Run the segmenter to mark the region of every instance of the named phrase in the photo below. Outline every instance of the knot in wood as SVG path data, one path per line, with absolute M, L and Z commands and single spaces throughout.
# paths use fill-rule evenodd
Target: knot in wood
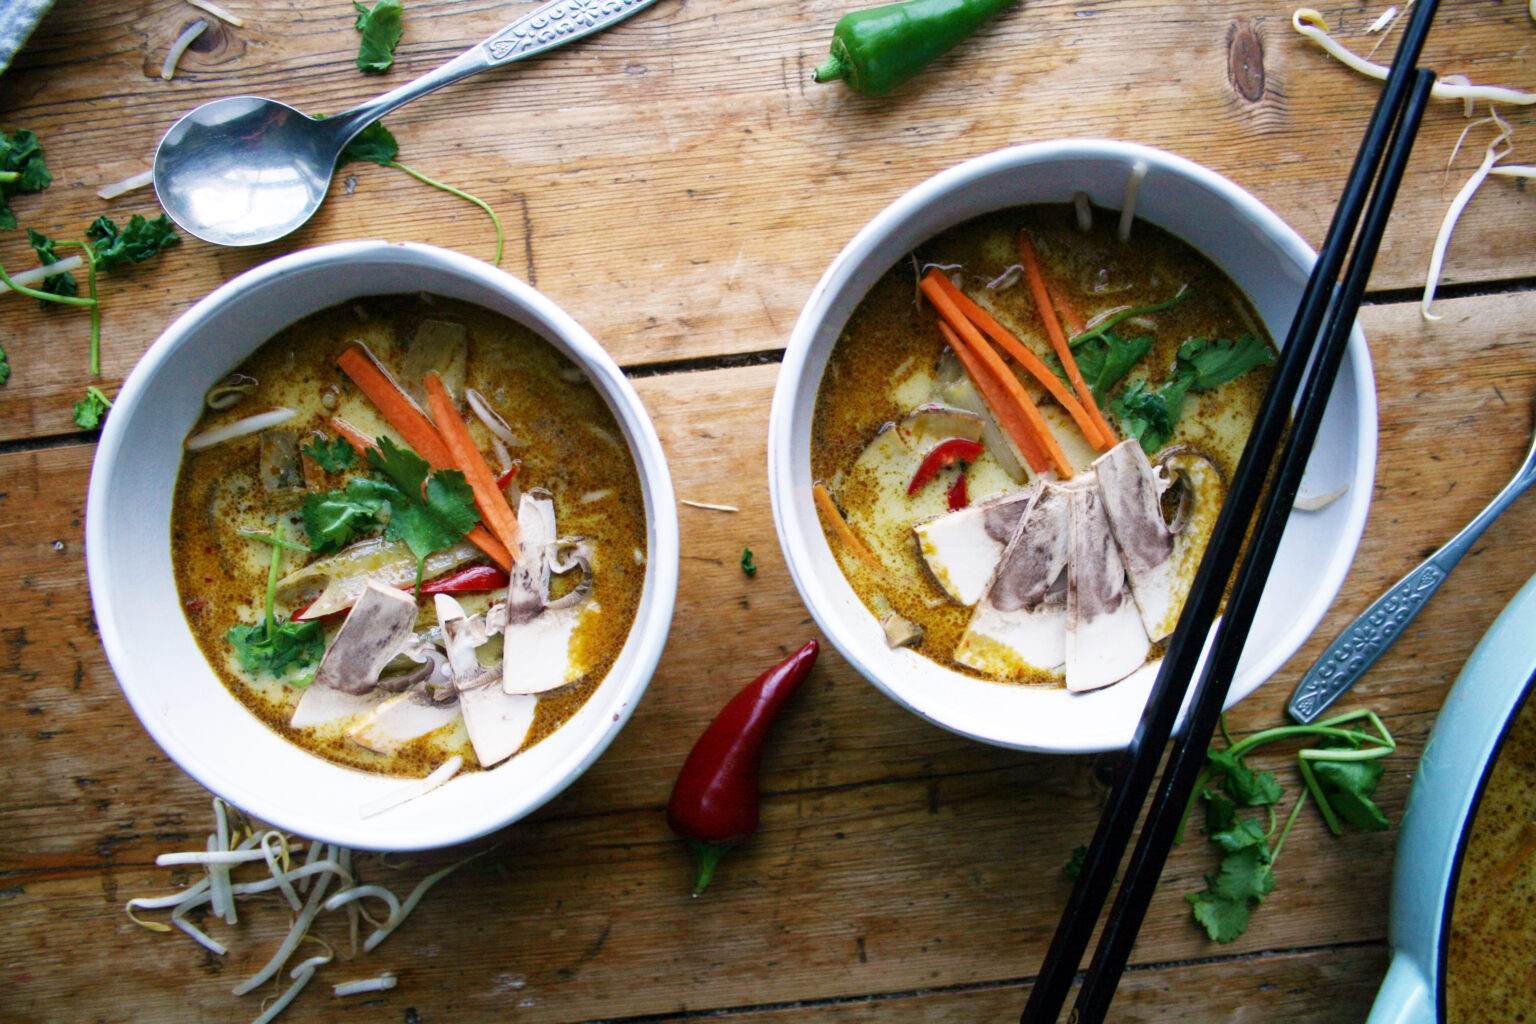
M 1231 26 L 1228 33 L 1228 75 L 1230 83 L 1249 102 L 1257 102 L 1263 97 L 1265 86 L 1264 55 L 1262 38 L 1253 23 L 1245 22 Z

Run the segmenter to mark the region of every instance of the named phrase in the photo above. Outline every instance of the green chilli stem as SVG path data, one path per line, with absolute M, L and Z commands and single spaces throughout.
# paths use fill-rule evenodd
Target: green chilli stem
M 474 204 L 483 210 L 490 218 L 494 226 L 496 237 L 496 245 L 493 265 L 499 266 L 502 258 L 504 238 L 502 225 L 498 216 L 490 206 L 477 197 L 459 189 L 433 179 L 392 159 L 388 165 L 400 169 L 423 183 L 440 189 Z

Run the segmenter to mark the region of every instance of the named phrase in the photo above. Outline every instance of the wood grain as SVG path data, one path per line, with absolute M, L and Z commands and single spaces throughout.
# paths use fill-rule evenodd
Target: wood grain
M 677 618 L 659 670 L 626 731 L 576 784 L 532 817 L 471 848 L 435 852 L 405 866 L 367 861 L 368 878 L 402 893 L 433 868 L 495 845 L 439 885 L 397 935 L 371 954 L 328 966 L 289 1019 L 522 1020 L 535 1021 L 684 1020 L 721 1011 L 743 1020 L 1015 1020 L 1069 887 L 1061 868 L 1096 822 L 1106 758 L 1040 756 L 978 745 L 924 723 L 884 698 L 830 648 L 777 727 L 763 769 L 763 830 L 724 861 L 705 898 L 688 899 L 692 855 L 667 829 L 662 813 L 674 771 L 716 707 L 759 669 L 817 633 L 788 576 L 772 528 L 766 486 L 766 421 L 777 365 L 641 376 L 635 382 L 665 445 L 679 497 L 739 507 L 733 514 L 680 506 L 683 547 Z M 80 546 L 92 445 L 68 442 L 0 451 L 0 571 L 9 598 L 0 613 L 0 787 L 0 964 L 7 966 L 3 1018 L 20 1022 L 238 1019 L 258 1013 L 256 997 L 238 1000 L 228 990 L 263 961 L 287 921 L 280 906 L 253 904 L 235 929 L 205 921 L 233 950 L 213 958 L 183 936 L 150 934 L 122 914 L 123 900 L 185 885 L 187 873 L 152 865 L 156 853 L 199 846 L 210 825 L 209 796 L 162 755 L 120 697 L 94 635 Z M 1528 442 L 1536 365 L 1536 294 L 1518 292 L 1445 301 L 1442 321 L 1426 323 L 1411 303 L 1366 308 L 1380 400 L 1380 457 L 1372 511 L 1356 565 L 1322 627 L 1278 676 L 1228 715 L 1234 735 L 1278 724 L 1294 680 L 1351 616 L 1470 517 L 1515 469 Z M 1117 1018 L 1136 1020 L 1361 1020 L 1384 968 L 1387 904 L 1396 831 L 1331 837 L 1314 814 L 1303 813 L 1276 868 L 1281 882 L 1237 943 L 1213 945 L 1191 924 L 1184 898 L 1216 863 L 1197 835 L 1175 850 L 1116 1005 Z M 1400 820 L 1415 761 L 1444 694 L 1479 636 L 1530 571 L 1535 508 L 1525 501 L 1506 512 L 1348 701 L 1380 710 L 1400 743 L 1379 789 L 1392 821 Z M 325 985 L 389 969 L 401 977 L 394 992 L 338 1001 Z M 1291 752 L 1271 749 L 1256 759 L 1297 791 Z M 759 571 L 750 579 L 738 567 L 742 547 L 752 548 Z M 114 964 L 111 986 L 100 984 L 99 962 Z
M 1200 161 L 1252 191 L 1316 245 L 1322 237 L 1377 91 L 1292 31 L 1287 8 L 1246 0 L 1196 3 L 1144 0 L 1084 5 L 1050 0 L 1013 7 L 914 81 L 878 100 L 807 80 L 845 6 L 814 0 L 785 4 L 662 1 L 616 28 L 551 55 L 454 85 L 390 116 L 405 164 L 482 196 L 499 211 L 508 232 L 503 268 L 537 286 L 584 323 L 625 366 L 781 349 L 816 278 L 863 224 L 908 188 L 960 160 L 1015 143 L 1076 136 L 1122 138 L 1156 145 Z M 197 102 L 238 93 L 272 95 L 312 112 L 335 112 L 432 68 L 496 30 L 527 5 L 412 2 L 397 66 L 383 77 L 357 72 L 350 5 L 239 5 L 243 28 L 213 23 L 168 83 L 157 75 L 169 41 L 199 13 L 179 0 L 144 0 L 131 6 L 76 0 L 50 12 L 0 86 L 0 126 L 38 131 L 57 179 L 47 192 L 14 198 L 21 221 L 57 238 L 78 238 L 97 215 L 156 214 L 147 191 L 102 203 L 95 189 L 146 167 L 160 134 Z M 483 213 L 389 168 L 356 164 L 343 169 L 317 219 L 289 239 L 248 250 L 219 250 L 192 239 L 153 262 L 104 279 L 105 384 L 119 382 L 147 346 L 180 312 L 243 269 L 298 248 L 364 236 L 429 242 L 490 259 L 493 234 Z M 87 384 L 84 315 L 6 298 L 0 336 L 15 371 L 0 409 L 0 440 L 73 432 L 69 409 Z M 1373 288 L 1410 289 L 1421 284 L 1440 216 L 1489 137 L 1477 128 L 1449 171 L 1444 168 L 1466 122 L 1457 104 L 1438 103 L 1429 114 L 1385 240 Z M 1514 182 L 1492 180 L 1470 205 L 1446 262 L 1446 281 L 1479 286 L 1536 276 L 1536 199 Z M 1528 53 L 1536 32 L 1520 4 L 1445 4 L 1425 57 L 1431 67 L 1481 80 L 1530 87 Z M 1325 12 L 1357 44 L 1377 10 L 1348 4 Z M 0 237 L 0 265 L 17 268 L 34 264 L 24 234 Z M 1534 114 L 1510 107 L 1518 160 Z

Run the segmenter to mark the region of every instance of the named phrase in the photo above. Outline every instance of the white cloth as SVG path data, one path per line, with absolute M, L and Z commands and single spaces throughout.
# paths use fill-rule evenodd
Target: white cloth
M 0 0 L 0 72 L 4 71 L 29 36 L 38 22 L 51 5 L 52 0 Z

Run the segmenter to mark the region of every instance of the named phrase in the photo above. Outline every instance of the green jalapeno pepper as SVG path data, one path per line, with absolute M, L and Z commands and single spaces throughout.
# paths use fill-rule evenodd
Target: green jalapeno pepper
M 991 17 L 1013 4 L 1017 0 L 904 0 L 898 3 L 848 13 L 835 25 L 830 57 L 815 68 L 812 79 L 819 83 L 843 78 L 858 93 L 873 96 L 883 94 L 916 75 L 923 67 L 968 36 Z

